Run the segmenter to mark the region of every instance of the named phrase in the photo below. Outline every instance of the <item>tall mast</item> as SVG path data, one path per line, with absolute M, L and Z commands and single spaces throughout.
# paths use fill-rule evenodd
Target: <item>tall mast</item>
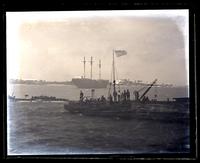
M 114 49 L 113 51 L 113 92 L 114 102 L 118 101 L 117 100 L 116 86 L 115 75 L 115 67 L 114 54 Z
M 84 76 L 83 76 L 85 79 L 85 67 L 86 61 L 84 56 L 83 64 L 84 62 Z
M 114 54 L 114 49 L 113 51 L 113 81 L 115 81 L 115 67 Z
M 93 59 L 92 61 L 93 57 L 91 55 L 91 62 L 90 60 L 91 68 L 91 72 L 90 77 L 92 80 L 92 69 Z
M 99 60 L 99 80 L 101 80 L 101 60 Z

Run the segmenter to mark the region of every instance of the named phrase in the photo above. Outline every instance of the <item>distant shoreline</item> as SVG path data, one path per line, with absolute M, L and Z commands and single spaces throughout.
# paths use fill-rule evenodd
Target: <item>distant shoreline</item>
M 53 85 L 58 86 L 73 85 L 74 84 L 58 84 L 52 83 L 38 84 L 34 84 L 20 83 L 10 83 L 8 84 L 15 85 L 27 85 L 31 86 L 32 85 L 37 86 L 35 85 L 42 86 L 48 86 L 52 85 L 53 87 Z
M 30 80 L 14 79 L 10 79 L 9 82 L 9 84 L 17 84 L 34 85 L 73 85 L 75 84 L 71 81 L 54 81 L 38 80 Z M 116 85 L 125 86 L 147 86 L 151 85 L 148 83 L 138 82 L 138 83 L 130 81 L 129 80 L 127 84 L 127 82 L 123 83 L 120 82 L 120 83 Z M 187 85 L 179 85 L 167 84 L 164 83 L 160 84 L 155 84 L 155 86 L 160 87 L 170 88 L 185 87 L 190 87 Z
M 15 83 L 9 82 L 9 84 L 16 85 L 36 85 L 40 86 L 51 85 L 58 85 L 56 86 L 63 85 L 61 86 L 68 85 L 74 85 L 74 84 L 70 82 L 68 83 Z M 188 85 L 182 86 L 174 86 L 176 85 L 172 86 L 165 86 L 160 85 L 156 86 L 152 86 L 154 87 L 169 88 L 173 88 L 188 87 L 186 88 L 190 87 Z M 136 87 L 141 86 L 145 86 L 145 85 L 133 85 L 135 84 L 131 85 L 131 86 Z M 128 86 L 126 85 L 120 85 L 123 86 Z M 149 85 L 146 85 L 146 87 L 147 86 Z
M 52 85 L 56 84 L 57 85 L 62 85 L 60 84 L 65 85 L 72 85 L 74 84 L 70 81 L 62 81 L 60 82 L 56 81 L 52 81 L 38 80 L 10 80 L 9 83 L 12 84 L 19 84 L 34 85 Z

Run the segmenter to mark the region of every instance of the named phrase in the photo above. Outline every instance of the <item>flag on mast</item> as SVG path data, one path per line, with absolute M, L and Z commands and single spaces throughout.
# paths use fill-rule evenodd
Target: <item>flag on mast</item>
M 114 50 L 115 53 L 117 57 L 119 57 L 127 54 L 128 53 L 124 50 Z

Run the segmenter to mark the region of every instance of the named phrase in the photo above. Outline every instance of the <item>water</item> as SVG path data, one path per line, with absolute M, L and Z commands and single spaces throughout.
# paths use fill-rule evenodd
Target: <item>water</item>
M 77 100 L 79 99 L 80 89 L 76 88 L 76 86 L 70 85 L 31 85 L 17 84 L 13 84 L 15 85 L 10 85 L 10 89 L 8 90 L 8 94 L 12 96 L 12 92 L 18 98 L 24 98 L 27 93 L 31 99 L 31 96 L 38 96 L 42 95 L 47 96 L 54 96 L 58 98 L 65 98 L 71 100 Z M 156 93 L 158 101 L 159 100 L 167 100 L 168 97 L 170 101 L 172 98 L 179 97 L 189 97 L 188 87 L 158 87 L 150 89 L 150 90 L 147 95 L 148 95 L 150 99 L 154 98 Z M 106 89 L 96 89 L 95 92 L 95 96 L 100 98 L 103 94 L 106 98 L 108 95 L 108 88 L 104 88 Z M 131 99 L 134 99 L 133 91 L 139 89 L 139 87 L 129 87 L 125 86 L 120 88 L 122 90 L 121 91 L 125 89 L 129 89 L 131 94 Z M 85 96 L 91 96 L 91 90 L 89 89 L 82 89 Z M 144 89 L 142 93 L 141 91 L 141 95 L 144 91 Z
M 121 119 L 118 117 L 97 117 L 85 116 L 81 114 L 70 114 L 64 110 L 63 103 L 49 102 L 10 102 L 8 105 L 8 155 L 16 155 L 20 154 L 24 155 L 57 154 L 81 154 L 102 153 L 106 154 L 117 153 L 117 154 L 124 153 L 145 153 L 180 152 L 184 153 L 189 151 L 189 127 L 187 123 L 175 123 L 144 119 Z M 59 98 L 78 99 L 80 90 L 73 86 L 66 86 L 48 85 L 44 86 L 40 85 L 14 85 L 14 93 L 16 97 L 23 97 L 25 93 L 31 96 L 42 95 L 55 96 Z M 183 89 L 176 88 L 178 89 L 176 91 L 170 88 L 166 88 L 170 90 L 167 94 L 172 97 L 177 96 L 184 96 L 188 93 Z M 107 93 L 105 88 L 100 90 L 96 90 L 96 95 L 103 93 Z M 83 90 L 89 94 L 90 94 L 90 90 Z M 160 95 L 165 93 L 160 91 Z

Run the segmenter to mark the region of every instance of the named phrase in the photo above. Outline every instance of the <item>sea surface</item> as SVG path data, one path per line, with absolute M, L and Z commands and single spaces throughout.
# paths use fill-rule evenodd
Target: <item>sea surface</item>
M 72 85 L 55 85 L 38 85 L 18 84 L 10 84 L 8 87 L 8 95 L 13 95 L 17 98 L 25 98 L 25 94 L 26 95 L 30 96 L 26 98 L 30 98 L 33 96 L 42 96 L 40 95 L 47 96 L 54 96 L 58 98 L 65 98 L 71 100 L 79 100 L 79 98 L 80 90 L 82 90 L 84 94 L 84 96 L 86 96 L 90 97 L 91 95 L 91 89 L 79 89 L 76 86 Z M 151 99 L 155 98 L 155 95 L 157 95 L 157 100 L 168 100 L 166 99 L 172 100 L 173 98 L 180 97 L 189 97 L 189 87 L 185 87 L 181 86 L 183 87 L 152 87 L 148 93 L 147 92 L 147 96 Z M 134 99 L 134 94 L 132 93 L 136 90 L 140 90 L 141 86 L 136 87 L 130 86 L 117 86 L 117 90 L 123 91 L 129 89 L 131 95 L 131 99 Z M 108 96 L 108 92 L 109 88 L 106 88 L 102 89 L 95 89 L 95 97 L 97 98 L 102 96 L 103 94 L 106 98 Z M 144 88 L 144 90 L 140 92 L 140 96 L 145 90 Z
M 63 108 L 64 102 L 44 102 L 38 101 L 36 102 L 8 102 L 7 109 L 7 125 L 8 155 L 52 155 L 83 154 L 120 154 L 127 153 L 132 154 L 143 153 L 171 153 L 176 152 L 185 153 L 189 152 L 189 127 L 188 123 L 176 123 L 168 121 L 161 121 L 150 119 L 144 119 L 140 118 L 132 119 L 122 119 L 118 117 L 109 117 L 87 116 L 80 114 L 70 114 Z M 25 93 L 29 95 L 29 97 L 42 95 L 53 96 L 60 98 L 66 98 L 71 100 L 75 100 L 79 99 L 79 95 L 80 89 L 70 85 L 13 85 L 13 89 L 8 91 L 8 95 L 13 93 L 18 98 L 24 98 Z M 177 88 L 157 88 L 157 90 L 152 89 L 148 95 L 153 98 L 156 91 L 160 99 L 163 99 L 177 97 L 183 97 L 188 96 L 188 89 L 183 87 Z M 100 89 L 95 92 L 97 96 L 102 94 L 107 95 L 107 89 Z M 86 95 L 90 96 L 90 90 L 82 90 Z M 127 88 L 132 92 L 135 88 Z

